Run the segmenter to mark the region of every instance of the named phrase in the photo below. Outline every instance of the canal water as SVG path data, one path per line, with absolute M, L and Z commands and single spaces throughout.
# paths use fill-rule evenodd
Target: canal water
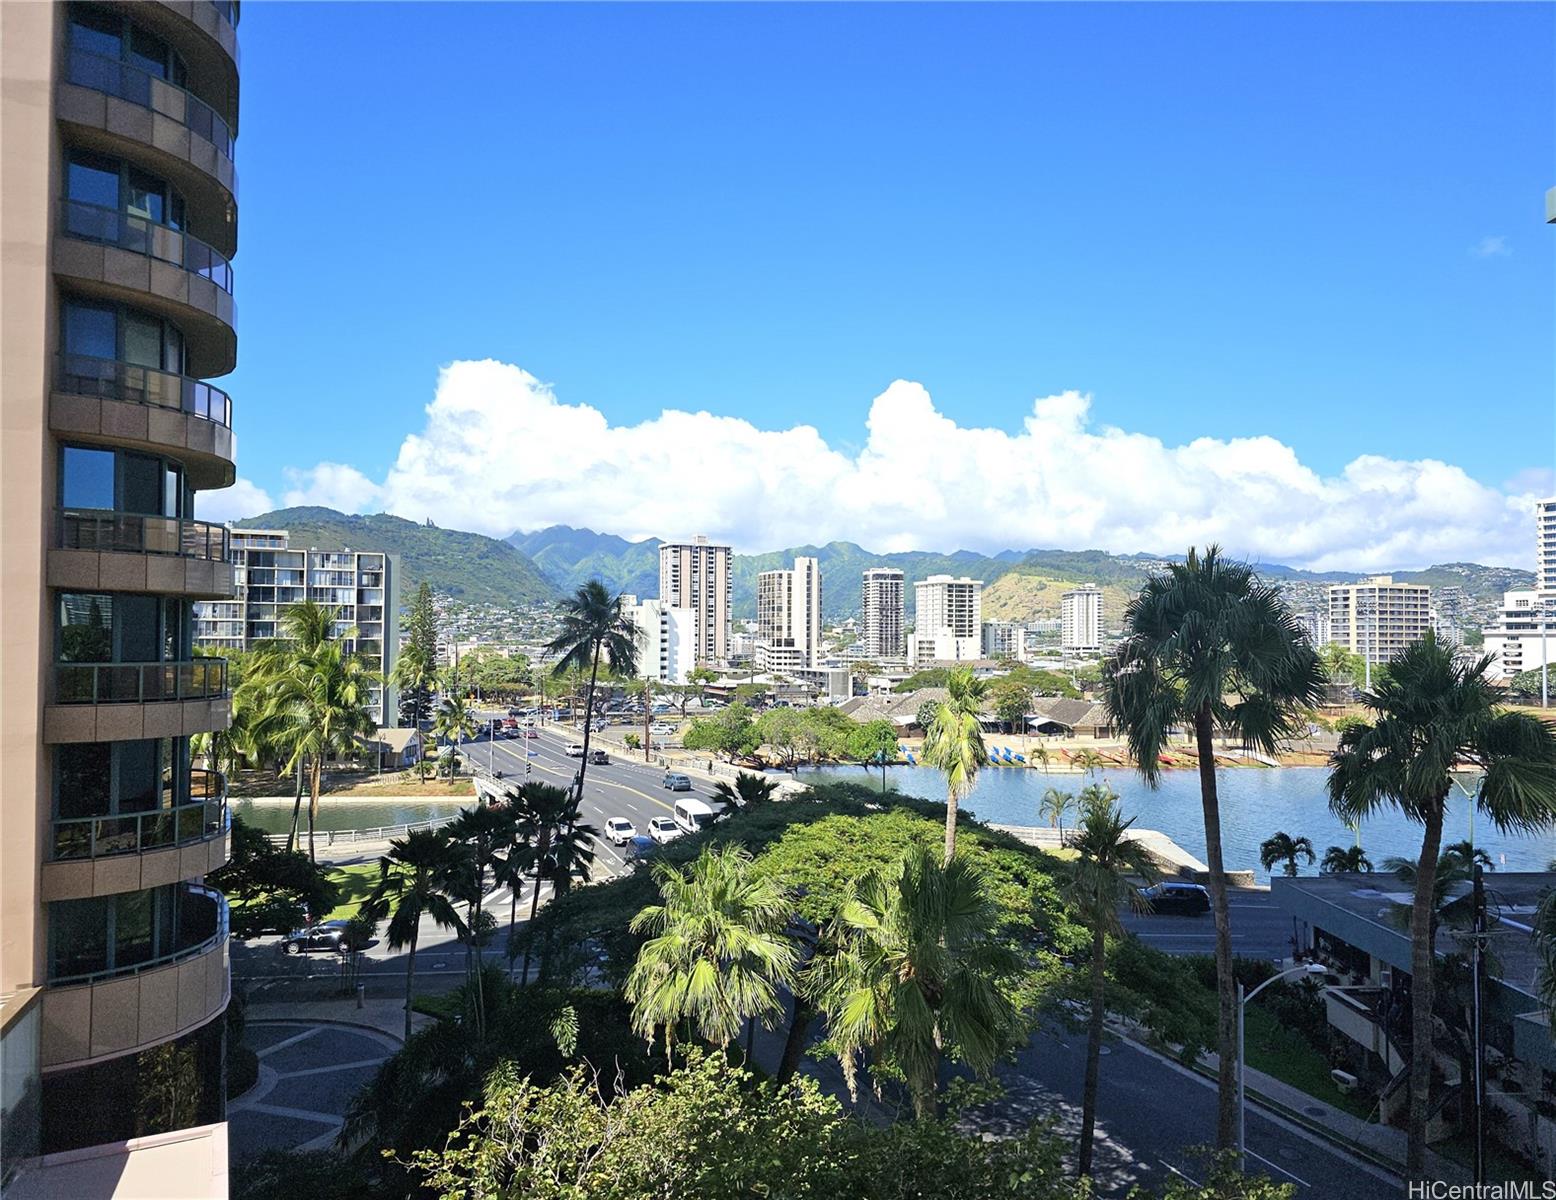
M 407 803 L 390 803 L 356 800 L 332 800 L 327 794 L 321 801 L 317 830 L 338 830 L 362 829 L 424 821 L 457 814 L 460 808 L 475 803 L 472 797 L 452 798 L 442 801 L 422 801 Z M 267 833 L 287 833 L 290 828 L 293 803 L 290 799 L 278 801 L 246 799 L 232 802 L 232 812 L 246 824 Z M 307 813 L 305 797 L 300 826 L 306 830 Z
M 1351 846 L 1356 835 L 1328 811 L 1324 767 L 1238 768 L 1220 771 L 1219 790 L 1224 857 L 1227 869 L 1253 869 L 1261 881 L 1269 877 L 1258 865 L 1258 845 L 1276 831 L 1309 838 L 1320 860 L 1328 845 Z M 1107 770 L 1098 775 L 1120 793 L 1125 816 L 1135 816 L 1139 827 L 1160 831 L 1201 861 L 1205 858 L 1204 828 L 1197 771 L 1164 770 L 1154 791 L 1132 770 Z M 987 768 L 979 774 L 975 790 L 962 804 L 981 820 L 993 823 L 1036 826 L 1048 824 L 1038 816 L 1038 803 L 1048 786 L 1077 793 L 1093 779 L 1073 773 L 1048 773 L 1033 768 Z M 1556 858 L 1556 832 L 1532 838 L 1501 835 L 1476 813 L 1472 840 L 1489 853 L 1497 870 L 1540 871 Z M 1361 825 L 1361 842 L 1376 869 L 1388 856 L 1419 857 L 1421 829 L 1385 809 Z M 930 767 L 888 767 L 887 784 L 904 793 L 943 802 L 944 774 Z M 1445 844 L 1471 837 L 1469 805 L 1456 791 L 1445 828 Z M 879 769 L 831 767 L 800 771 L 799 779 L 828 776 L 880 785 Z

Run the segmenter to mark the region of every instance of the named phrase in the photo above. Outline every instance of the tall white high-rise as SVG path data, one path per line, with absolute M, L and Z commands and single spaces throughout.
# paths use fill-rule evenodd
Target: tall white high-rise
M 696 665 L 695 650 L 696 615 L 690 608 L 670 606 L 660 599 L 639 600 L 635 595 L 627 594 L 622 597 L 624 613 L 637 630 L 638 676 L 674 684 L 686 684 L 688 672 Z
M 796 557 L 793 569 L 779 569 L 761 572 L 757 580 L 758 659 L 764 669 L 776 670 L 817 667 L 822 653 L 821 630 L 821 574 L 818 560 L 813 557 Z
M 665 542 L 660 545 L 660 600 L 669 607 L 692 609 L 695 616 L 694 655 L 698 664 L 721 663 L 728 658 L 731 627 L 732 591 L 732 548 L 726 544 L 710 543 L 705 536 L 699 535 L 689 542 Z
M 903 636 L 904 626 L 904 572 L 894 568 L 869 568 L 862 573 L 862 617 L 864 653 L 871 658 L 887 659 L 900 657 L 904 652 Z
M 1097 587 L 1083 587 L 1064 592 L 1061 601 L 1061 647 L 1064 652 L 1085 653 L 1099 653 L 1102 649 L 1103 627 L 1103 592 Z
M 915 630 L 909 646 L 909 659 L 914 664 L 932 661 L 955 661 L 976 659 L 981 656 L 982 596 L 983 581 L 965 577 L 955 578 L 948 575 L 936 575 L 915 583 Z
M 1536 508 L 1537 536 L 1536 590 L 1545 595 L 1556 595 L 1556 497 L 1539 501 Z

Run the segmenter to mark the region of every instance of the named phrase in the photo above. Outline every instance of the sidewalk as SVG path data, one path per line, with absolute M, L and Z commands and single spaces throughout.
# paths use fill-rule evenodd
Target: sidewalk
M 269 1001 L 250 1003 L 245 1010 L 245 1023 L 285 1021 L 364 1027 L 391 1037 L 397 1042 L 403 1041 L 404 1025 L 404 1001 L 389 999 L 366 999 L 360 1009 L 354 997 L 347 996 L 336 999 L 276 1002 Z M 432 1023 L 435 1018 L 419 1012 L 412 1015 L 412 1029 L 416 1031 Z

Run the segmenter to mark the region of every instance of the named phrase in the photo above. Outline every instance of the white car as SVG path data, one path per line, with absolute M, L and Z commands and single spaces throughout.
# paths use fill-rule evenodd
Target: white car
M 568 757 L 582 757 L 584 753 L 584 749 L 582 743 L 571 743 L 566 746 L 565 752 Z
M 612 817 L 606 821 L 604 831 L 609 841 L 616 846 L 623 846 L 638 834 L 632 822 L 622 817 Z
M 649 836 L 654 840 L 662 844 L 681 836 L 682 832 L 672 817 L 653 817 L 648 824 Z
M 648 727 L 651 734 L 668 735 L 674 732 L 674 727 L 669 724 L 661 722 L 655 722 Z

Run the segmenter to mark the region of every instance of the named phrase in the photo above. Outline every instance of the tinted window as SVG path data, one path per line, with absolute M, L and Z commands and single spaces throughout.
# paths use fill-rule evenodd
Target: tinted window
M 92 155 L 73 153 L 67 169 L 68 196 L 72 200 L 114 209 L 119 208 L 119 171 L 115 162 Z
M 71 11 L 71 40 L 73 47 L 117 59 L 122 54 L 121 23 L 117 17 L 89 9 L 77 7 Z
M 56 807 L 58 815 L 63 818 L 97 815 L 110 811 L 111 795 L 111 761 L 113 746 L 108 743 L 77 743 L 61 745 L 56 748 Z
M 161 516 L 163 493 L 161 461 L 150 457 L 132 454 L 121 454 L 119 462 L 119 477 L 120 507 L 123 511 Z
M 126 203 L 126 210 L 130 213 L 156 223 L 163 223 L 166 215 L 166 189 L 161 180 L 133 168 L 128 172 L 128 187 Z
M 137 27 L 131 27 L 129 61 L 135 66 L 148 73 L 165 79 L 168 74 L 168 53 L 166 44 L 156 37 Z
M 118 629 L 120 647 L 117 662 L 151 662 L 160 660 L 160 644 L 158 615 L 159 601 L 155 596 L 125 595 L 116 598 Z
M 61 502 L 65 507 L 78 508 L 113 509 L 115 505 L 114 480 L 114 454 L 110 451 L 73 447 L 65 447 L 62 456 Z
M 159 742 L 152 740 L 142 740 L 120 744 L 119 759 L 119 811 L 125 812 L 150 810 L 159 806 L 160 774 L 158 763 Z
M 163 365 L 162 332 L 162 321 L 132 313 L 127 313 L 124 322 L 124 360 L 137 365 L 160 369 Z
M 72 302 L 66 305 L 64 327 L 66 353 L 111 359 L 117 357 L 116 319 L 113 308 Z
M 103 594 L 85 594 L 65 593 L 60 596 L 59 629 L 60 633 L 59 648 L 60 660 L 66 662 L 107 662 L 113 659 L 113 635 L 114 597 Z

